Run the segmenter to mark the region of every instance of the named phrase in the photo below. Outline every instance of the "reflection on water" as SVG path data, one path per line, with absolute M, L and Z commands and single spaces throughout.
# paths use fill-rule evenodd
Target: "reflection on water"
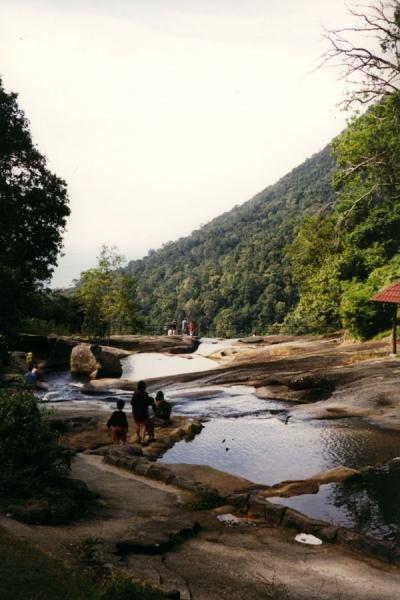
M 307 494 L 291 498 L 269 498 L 269 500 L 295 509 L 309 516 L 343 526 L 354 528 L 363 533 L 383 539 L 392 540 L 399 539 L 400 535 L 400 461 L 375 469 L 362 477 L 346 481 L 342 484 L 330 484 L 321 486 L 319 492 L 314 495 Z
M 270 485 L 289 479 L 301 479 L 340 465 L 351 467 L 359 467 L 386 461 L 400 454 L 400 436 L 395 432 L 371 428 L 366 424 L 359 421 L 351 423 L 347 420 L 332 422 L 286 422 L 275 417 L 257 416 L 237 419 L 227 418 L 215 418 L 206 423 L 203 432 L 190 443 L 179 442 L 164 455 L 162 461 L 174 463 L 184 462 L 198 464 L 206 464 L 259 483 Z M 368 434 L 369 446 L 365 444 L 364 433 Z

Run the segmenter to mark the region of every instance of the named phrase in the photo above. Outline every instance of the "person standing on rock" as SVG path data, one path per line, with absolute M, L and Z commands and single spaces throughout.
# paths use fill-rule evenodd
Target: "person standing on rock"
M 151 406 L 155 412 L 155 408 L 154 400 L 146 391 L 146 385 L 144 381 L 139 381 L 137 385 L 137 389 L 133 394 L 131 402 L 133 419 L 134 419 L 136 427 L 137 442 L 143 444 L 146 433 L 152 431 L 152 422 L 149 415 L 149 407 Z M 152 437 L 150 432 L 150 438 Z
M 182 321 L 181 327 L 182 331 L 182 335 L 187 335 L 188 333 L 188 323 L 186 318 L 185 317 Z
M 123 409 L 125 404 L 124 400 L 120 399 L 117 402 L 117 410 L 114 411 L 106 424 L 108 428 L 112 430 L 112 443 L 126 442 L 128 429 L 128 423 L 126 415 Z
M 189 334 L 192 338 L 194 336 L 195 332 L 195 325 L 193 321 L 191 320 L 189 324 Z

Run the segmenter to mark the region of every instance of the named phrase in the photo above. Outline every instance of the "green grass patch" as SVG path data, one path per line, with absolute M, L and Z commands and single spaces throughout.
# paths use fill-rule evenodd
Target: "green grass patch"
M 389 337 L 392 333 L 392 331 L 391 329 L 387 329 L 387 330 L 381 332 L 375 335 L 373 338 L 374 341 L 379 341 Z

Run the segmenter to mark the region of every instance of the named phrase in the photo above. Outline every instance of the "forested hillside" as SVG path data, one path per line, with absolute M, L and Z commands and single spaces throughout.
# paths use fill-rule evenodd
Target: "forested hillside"
M 154 332 L 171 319 L 185 317 L 196 320 L 200 332 L 228 336 L 243 333 L 275 331 L 306 333 L 345 328 L 358 338 L 367 338 L 383 331 L 389 326 L 393 308 L 370 300 L 375 291 L 400 277 L 400 1 L 390 3 L 375 3 L 350 10 L 354 26 L 325 31 L 329 47 L 321 63 L 340 68 L 348 87 L 342 106 L 355 112 L 346 129 L 332 144 L 246 203 L 221 216 L 188 237 L 169 244 L 140 261 L 131 262 L 129 268 L 137 278 L 138 294 L 148 325 Z
M 189 236 L 167 244 L 157 251 L 152 251 L 144 259 L 130 262 L 127 269 L 136 277 L 138 299 L 142 307 L 149 332 L 162 332 L 164 325 L 172 320 L 186 317 L 195 321 L 201 334 L 213 334 L 224 336 L 255 332 L 264 333 L 276 323 L 280 323 L 298 300 L 297 286 L 292 277 L 291 262 L 284 249 L 292 241 L 296 227 L 305 217 L 321 208 L 329 210 L 333 208 L 332 174 L 334 166 L 329 145 L 273 185 L 267 188 L 245 203 L 218 217 Z

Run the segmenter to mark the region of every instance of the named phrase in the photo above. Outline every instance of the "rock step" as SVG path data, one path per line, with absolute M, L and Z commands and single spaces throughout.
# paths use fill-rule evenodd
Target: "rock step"
M 195 536 L 200 529 L 198 522 L 193 520 L 182 518 L 169 519 L 171 520 L 154 519 L 147 521 L 131 535 L 129 534 L 115 545 L 117 553 L 124 555 L 131 553 L 149 555 L 162 554 L 181 543 L 187 538 Z
M 163 483 L 177 487 L 196 494 L 209 493 L 210 487 L 191 479 L 177 476 L 172 472 L 172 470 L 162 464 L 152 462 L 143 457 L 135 456 L 127 456 L 120 453 L 119 455 L 114 447 L 113 450 L 103 455 L 103 462 L 110 465 L 130 471 L 138 475 L 163 482 Z

